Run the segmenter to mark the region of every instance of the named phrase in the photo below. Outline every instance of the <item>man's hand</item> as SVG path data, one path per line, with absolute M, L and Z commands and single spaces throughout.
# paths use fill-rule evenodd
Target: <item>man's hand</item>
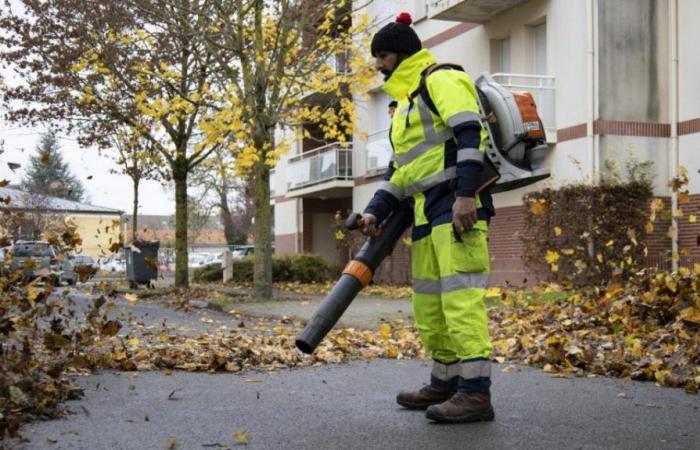
M 377 218 L 372 214 L 366 213 L 362 213 L 362 225 L 360 230 L 364 235 L 369 236 L 376 236 L 378 233 L 377 226 L 376 221 L 377 223 Z
M 460 233 L 470 229 L 477 222 L 477 216 L 475 199 L 471 197 L 456 197 L 455 201 L 452 208 L 453 212 L 453 217 L 452 222 L 456 231 Z

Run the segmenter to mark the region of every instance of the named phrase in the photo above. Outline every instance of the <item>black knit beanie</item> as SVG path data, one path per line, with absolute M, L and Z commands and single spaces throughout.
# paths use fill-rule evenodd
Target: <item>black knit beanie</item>
M 409 13 L 403 12 L 396 17 L 396 21 L 388 24 L 381 28 L 374 36 L 371 43 L 371 53 L 374 58 L 377 52 L 382 51 L 387 51 L 411 55 L 421 50 L 422 46 L 420 39 L 411 26 L 412 19 Z

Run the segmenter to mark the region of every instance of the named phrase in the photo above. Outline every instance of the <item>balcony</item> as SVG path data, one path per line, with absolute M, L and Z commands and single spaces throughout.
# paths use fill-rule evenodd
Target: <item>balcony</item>
M 342 148 L 339 143 L 333 143 L 318 148 L 289 159 L 287 167 L 287 197 L 316 197 L 323 198 L 344 197 L 350 195 L 353 186 L 352 159 L 352 147 Z
M 392 155 L 392 150 L 389 135 L 389 128 L 376 131 L 368 135 L 366 149 L 367 147 L 366 158 L 366 171 L 369 176 L 385 172 L 387 168 Z
M 546 133 L 546 139 L 548 143 L 556 143 L 555 99 L 555 80 L 554 76 L 499 73 L 493 75 L 494 80 L 506 88 L 512 91 L 525 91 L 530 92 L 533 96 Z
M 429 0 L 428 5 L 428 17 L 431 19 L 466 22 L 483 23 L 487 22 L 496 16 L 518 5 L 526 2 L 528 0 Z

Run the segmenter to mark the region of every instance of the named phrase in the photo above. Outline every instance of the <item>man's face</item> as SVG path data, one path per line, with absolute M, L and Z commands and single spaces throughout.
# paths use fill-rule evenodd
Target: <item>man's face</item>
M 375 58 L 375 69 L 382 73 L 386 82 L 401 61 L 402 59 L 398 53 L 387 51 L 377 51 Z

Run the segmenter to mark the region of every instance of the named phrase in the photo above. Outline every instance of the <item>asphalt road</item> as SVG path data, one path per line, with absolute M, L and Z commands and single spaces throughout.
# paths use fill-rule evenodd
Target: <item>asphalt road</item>
M 700 396 L 687 395 L 680 389 L 657 388 L 654 384 L 602 378 L 554 379 L 536 369 L 507 365 L 495 366 L 493 396 L 497 420 L 486 424 L 436 425 L 426 420 L 422 412 L 402 410 L 393 400 L 399 389 L 419 387 L 429 378 L 429 362 L 378 360 L 341 365 L 280 371 L 276 373 L 218 374 L 175 372 L 169 376 L 162 372 L 131 373 L 108 372 L 77 379 L 86 391 L 86 398 L 66 404 L 72 413 L 59 420 L 33 423 L 24 428 L 23 433 L 31 443 L 9 443 L 15 449 L 164 449 L 172 436 L 180 450 L 236 447 L 235 432 L 240 431 L 251 437 L 246 447 L 260 449 L 358 449 L 559 448 L 590 449 L 609 448 L 700 449 Z M 162 327 L 164 322 L 171 332 L 187 334 L 206 332 L 231 323 L 231 315 L 205 310 L 179 312 L 145 301 L 131 305 L 123 299 L 110 314 L 116 316 L 132 315 L 132 319 L 149 327 Z M 355 302 L 345 315 L 360 321 L 405 314 L 406 302 L 379 303 L 369 300 Z M 251 307 L 263 309 L 244 312 L 284 316 L 293 305 L 279 301 Z M 77 293 L 74 298 L 83 308 L 91 302 L 87 295 Z M 304 316 L 315 306 L 312 300 L 305 311 L 289 315 Z M 128 325 L 120 332 L 129 332 Z
M 496 366 L 493 392 L 496 420 L 490 423 L 450 425 L 436 425 L 426 420 L 422 412 L 403 410 L 393 402 L 397 390 L 421 385 L 428 378 L 429 366 L 425 361 L 376 360 L 342 365 L 282 371 L 277 373 L 236 375 L 175 372 L 170 377 L 161 372 L 142 373 L 135 377 L 126 373 L 104 373 L 79 380 L 86 390 L 86 399 L 67 403 L 74 413 L 60 420 L 34 423 L 23 430 L 32 442 L 19 445 L 19 449 L 163 449 L 171 436 L 179 449 L 236 448 L 235 431 L 243 431 L 249 436 L 248 449 L 459 449 L 466 448 L 513 449 L 609 449 L 694 449 L 700 444 L 700 397 L 688 395 L 679 389 L 659 388 L 652 384 L 602 378 L 554 379 L 538 370 L 513 366 Z

